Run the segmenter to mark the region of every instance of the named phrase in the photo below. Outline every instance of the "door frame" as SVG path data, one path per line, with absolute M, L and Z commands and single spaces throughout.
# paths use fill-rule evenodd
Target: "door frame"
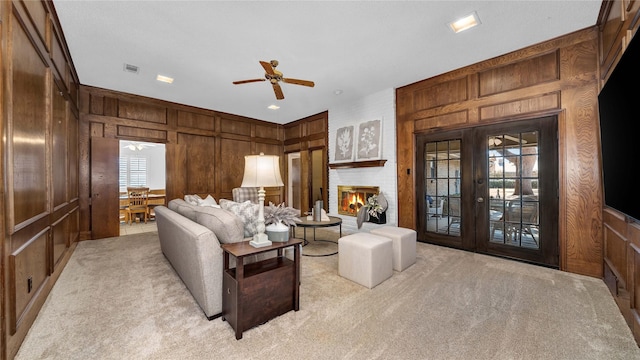
M 552 115 L 455 130 L 449 130 L 415 134 L 416 152 L 416 193 L 417 241 L 452 247 L 463 250 L 499 256 L 556 268 L 559 266 L 559 170 L 558 115 Z M 548 158 L 547 165 L 538 169 L 540 182 L 539 186 L 547 196 L 544 200 L 545 211 L 540 211 L 541 237 L 545 237 L 539 250 L 508 247 L 504 245 L 489 242 L 489 219 L 478 215 L 487 213 L 488 201 L 477 203 L 478 194 L 487 194 L 488 174 L 488 165 L 486 164 L 487 134 L 498 132 L 525 132 L 529 130 L 540 131 L 538 154 L 544 153 Z M 433 232 L 427 232 L 426 217 L 423 209 L 426 209 L 425 188 L 426 175 L 424 152 L 424 143 L 450 140 L 461 139 L 460 152 L 461 159 L 470 159 L 460 163 L 461 228 L 459 237 Z M 522 253 L 526 254 L 526 258 L 520 257 Z
M 514 122 L 497 124 L 474 128 L 474 148 L 488 149 L 486 140 L 488 135 L 495 133 L 538 131 L 538 199 L 540 206 L 538 213 L 540 247 L 536 249 L 521 248 L 490 242 L 490 221 L 480 216 L 475 217 L 484 221 L 476 221 L 476 243 L 478 252 L 493 255 L 516 258 L 533 263 L 557 268 L 559 264 L 559 242 L 558 235 L 559 199 L 558 117 L 553 115 Z M 476 151 L 474 155 L 474 178 L 476 195 L 476 201 L 479 194 L 488 194 L 488 164 L 486 164 L 486 152 Z M 488 213 L 489 200 L 475 203 L 476 215 Z M 528 259 L 523 259 L 518 256 L 525 253 Z
M 90 199 L 91 229 L 91 239 L 98 239 L 119 236 L 120 232 L 119 221 L 119 184 L 118 179 L 119 157 L 119 140 L 113 138 L 93 137 L 90 139 L 91 153 L 90 159 L 91 179 L 91 195 Z
M 452 236 L 426 231 L 426 216 L 422 216 L 421 209 L 425 209 L 426 201 L 424 191 L 425 187 L 425 175 L 426 169 L 424 165 L 422 149 L 417 149 L 416 162 L 416 213 L 417 215 L 418 241 L 432 243 L 445 246 L 453 247 L 470 251 L 475 251 L 476 246 L 474 238 L 467 235 L 475 233 L 475 218 L 473 208 L 475 196 L 467 196 L 461 191 L 460 217 L 465 220 L 461 222 L 460 236 Z M 473 133 L 466 129 L 462 129 L 433 133 L 417 134 L 415 143 L 417 147 L 426 142 L 435 142 L 456 139 L 460 139 L 461 146 L 460 153 L 461 158 L 472 158 L 472 153 L 473 147 L 465 144 L 470 144 L 473 139 Z M 472 189 L 474 185 L 472 176 L 465 174 L 472 174 L 473 168 L 473 163 L 469 161 L 465 163 L 461 162 L 460 175 L 460 189 Z

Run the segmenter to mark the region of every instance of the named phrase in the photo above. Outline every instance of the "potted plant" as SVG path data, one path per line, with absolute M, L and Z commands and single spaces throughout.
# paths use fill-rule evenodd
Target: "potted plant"
M 369 216 L 368 221 L 380 224 L 386 223 L 386 215 L 385 213 L 387 205 L 385 199 L 383 205 L 383 198 L 379 199 L 379 195 L 373 195 L 367 199 L 366 210 Z
M 283 203 L 275 206 L 271 201 L 269 205 L 264 207 L 265 231 L 270 241 L 275 242 L 285 242 L 289 240 L 289 232 L 290 226 L 296 226 L 299 221 L 300 223 L 300 211 L 292 207 L 288 207 Z

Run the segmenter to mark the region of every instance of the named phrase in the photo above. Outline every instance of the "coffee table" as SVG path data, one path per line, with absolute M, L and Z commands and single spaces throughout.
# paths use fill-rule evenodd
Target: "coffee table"
M 309 220 L 307 216 L 299 217 L 300 221 L 297 223 L 297 227 L 302 227 L 304 230 L 303 242 L 302 247 L 308 244 L 306 236 L 306 228 L 313 228 L 313 235 L 314 241 L 321 241 L 325 242 L 336 243 L 335 241 L 328 240 L 316 239 L 315 230 L 317 228 L 339 226 L 339 233 L 342 238 L 342 219 L 334 216 L 329 216 L 329 221 L 319 221 Z M 329 256 L 337 254 L 337 251 L 332 253 L 320 255 L 312 255 L 303 253 L 303 256 Z

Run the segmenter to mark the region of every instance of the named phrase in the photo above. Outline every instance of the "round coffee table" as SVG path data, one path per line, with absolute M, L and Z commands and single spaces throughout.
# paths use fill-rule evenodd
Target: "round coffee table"
M 342 219 L 334 216 L 329 216 L 329 221 L 318 221 L 310 220 L 306 216 L 300 217 L 300 222 L 297 223 L 297 227 L 302 227 L 304 230 L 303 242 L 302 247 L 308 244 L 306 236 L 306 228 L 313 228 L 313 237 L 314 241 L 320 241 L 332 243 L 337 243 L 337 242 L 329 240 L 316 239 L 315 234 L 315 229 L 317 228 L 339 226 L 339 237 L 342 237 Z M 329 254 L 317 255 L 303 254 L 305 256 L 329 256 L 337 254 L 337 251 Z

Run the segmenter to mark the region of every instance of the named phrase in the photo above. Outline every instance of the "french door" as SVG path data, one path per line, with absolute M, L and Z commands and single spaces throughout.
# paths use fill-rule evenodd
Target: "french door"
M 558 267 L 558 175 L 557 118 L 553 116 L 542 118 L 417 136 L 417 175 L 418 237 L 420 241 L 453 247 L 465 250 L 513 258 L 552 267 Z

